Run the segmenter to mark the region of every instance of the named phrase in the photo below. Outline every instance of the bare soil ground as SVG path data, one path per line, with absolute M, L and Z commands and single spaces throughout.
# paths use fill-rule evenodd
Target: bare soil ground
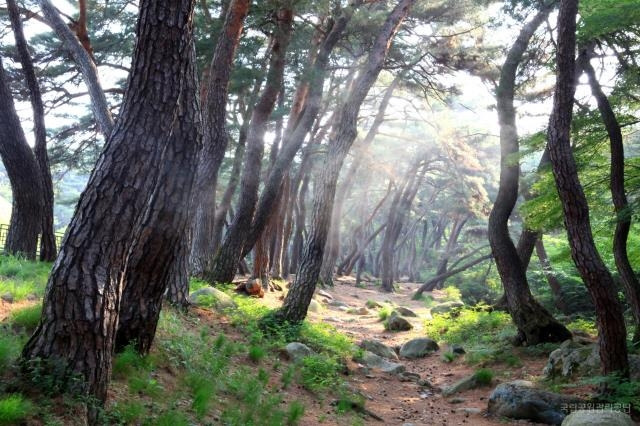
M 382 418 L 382 423 L 370 417 L 365 419 L 365 424 L 406 425 L 471 425 L 476 426 L 513 424 L 532 425 L 537 423 L 494 418 L 486 414 L 487 400 L 493 388 L 502 381 L 522 379 L 535 381 L 541 374 L 547 358 L 522 357 L 522 367 L 490 366 L 498 375 L 491 387 L 469 390 L 451 397 L 443 397 L 440 393 L 426 391 L 414 382 L 404 382 L 392 375 L 373 370 L 367 375 L 355 373 L 347 378 L 353 387 L 367 397 L 366 408 Z M 393 348 L 413 338 L 426 337 L 423 323 L 430 313 L 423 302 L 410 299 L 419 285 L 415 283 L 401 283 L 397 292 L 391 294 L 380 292 L 377 287 L 370 285 L 364 288 L 357 288 L 352 277 L 344 277 L 337 280 L 334 288 L 322 290 L 353 308 L 363 307 L 368 300 L 407 307 L 417 313 L 418 317 L 406 317 L 414 327 L 411 331 L 399 332 L 385 331 L 376 311 L 372 309 L 370 315 L 356 315 L 346 312 L 345 308 L 323 304 L 324 309 L 319 313 L 310 312 L 308 316 L 309 321 L 328 322 L 357 342 L 363 339 L 376 339 Z M 418 373 L 422 378 L 441 388 L 472 374 L 477 367 L 468 365 L 462 357 L 448 364 L 440 357 L 445 348 L 441 347 L 440 351 L 424 358 L 414 360 L 400 359 L 409 372 Z M 306 425 L 327 424 L 315 421 L 321 413 L 309 406 L 302 424 Z M 276 307 L 281 304 L 282 292 L 269 292 L 263 301 L 269 306 Z M 437 300 L 444 295 L 436 291 L 430 294 Z M 315 299 L 321 301 L 326 298 L 316 293 Z M 572 393 L 580 392 L 573 389 Z

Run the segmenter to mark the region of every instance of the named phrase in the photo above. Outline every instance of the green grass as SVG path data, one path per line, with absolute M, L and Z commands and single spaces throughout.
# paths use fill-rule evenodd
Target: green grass
M 312 355 L 302 359 L 300 369 L 300 382 L 302 386 L 311 391 L 318 392 L 332 388 L 334 388 L 340 384 L 339 374 L 341 367 L 339 363 L 333 358 L 321 355 Z
M 31 261 L 17 258 L 12 256 L 0 256 L 0 294 L 11 293 L 16 301 L 23 300 L 31 295 L 42 297 L 51 268 L 52 263 Z
M 493 370 L 482 368 L 475 371 L 473 376 L 477 384 L 481 386 L 488 386 L 492 383 L 494 376 Z
M 142 371 L 147 372 L 152 370 L 154 366 L 152 358 L 148 356 L 141 356 L 135 349 L 133 345 L 129 345 L 120 353 L 115 355 L 113 363 L 113 376 L 117 378 L 125 378 L 133 374 L 137 371 Z
M 12 311 L 9 317 L 10 322 L 15 326 L 21 327 L 27 330 L 33 330 L 38 325 L 40 318 L 42 314 L 42 305 L 37 304 Z
M 255 363 L 259 363 L 266 355 L 267 354 L 266 350 L 262 346 L 256 345 L 251 345 L 248 351 L 248 355 L 249 359 Z
M 462 300 L 462 296 L 461 291 L 456 287 L 452 286 L 448 286 L 441 289 L 444 293 L 444 297 L 441 301 L 445 302 L 452 301 L 460 301 Z
M 33 410 L 33 404 L 19 394 L 10 394 L 0 399 L 0 425 L 10 425 L 22 423 L 29 415 Z
M 133 400 L 135 401 L 116 402 L 111 409 L 112 411 L 112 417 L 115 419 L 114 423 L 137 424 L 141 422 L 147 415 L 147 410 L 142 402 Z
M 590 320 L 581 318 L 578 318 L 567 324 L 567 328 L 572 331 L 580 331 L 588 334 L 595 337 L 598 333 L 596 325 L 594 320 Z
M 12 365 L 17 358 L 20 352 L 21 347 L 21 343 L 19 338 L 12 334 L 7 333 L 6 335 L 0 335 L 0 374 L 2 374 L 8 367 Z
M 392 307 L 388 305 L 386 305 L 378 311 L 378 315 L 379 321 L 386 321 L 393 311 Z
M 476 309 L 464 308 L 455 314 L 447 313 L 433 315 L 433 319 L 424 322 L 426 335 L 435 340 L 440 341 L 444 341 L 450 344 L 463 344 L 467 346 L 484 343 L 495 343 L 496 337 L 503 338 L 515 333 L 515 328 L 512 323 L 510 316 L 506 313 L 497 311 L 487 312 L 481 309 Z

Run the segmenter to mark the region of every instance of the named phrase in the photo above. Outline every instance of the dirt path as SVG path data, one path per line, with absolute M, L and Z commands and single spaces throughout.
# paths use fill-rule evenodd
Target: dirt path
M 365 424 L 406 425 L 471 425 L 476 426 L 514 424 L 536 424 L 525 421 L 507 421 L 490 417 L 486 414 L 487 400 L 493 387 L 471 390 L 455 395 L 459 402 L 452 402 L 454 397 L 443 397 L 439 392 L 430 392 L 413 381 L 403 382 L 393 375 L 373 370 L 368 375 L 355 373 L 349 379 L 350 384 L 367 398 L 366 407 L 382 418 L 383 422 L 368 418 Z M 356 288 L 350 278 L 337 280 L 335 288 L 324 290 L 336 300 L 354 308 L 363 308 L 368 300 L 384 303 L 391 302 L 396 305 L 406 307 L 418 314 L 418 318 L 407 317 L 414 327 L 410 332 L 386 332 L 375 310 L 370 310 L 370 315 L 356 315 L 346 312 L 346 307 L 325 305 L 321 312 L 310 312 L 308 317 L 310 321 L 328 322 L 357 342 L 363 339 L 376 339 L 393 348 L 415 337 L 425 337 L 423 323 L 430 313 L 423 302 L 411 300 L 411 296 L 419 284 L 412 283 L 400 284 L 399 290 L 393 294 L 382 293 L 373 288 Z M 401 363 L 405 365 L 408 372 L 417 373 L 437 387 L 447 386 L 473 373 L 475 369 L 460 360 L 449 363 L 444 362 L 440 355 L 445 348 L 441 347 L 440 351 L 424 358 L 415 360 L 401 359 Z M 534 360 L 523 360 L 523 366 L 509 369 L 509 380 L 528 379 L 540 373 L 545 359 Z M 268 293 L 264 300 L 266 304 L 275 307 L 281 305 L 281 293 Z M 302 424 L 314 425 L 314 408 L 310 407 Z M 321 301 L 326 298 L 316 293 L 316 300 Z M 436 292 L 435 299 L 442 296 Z

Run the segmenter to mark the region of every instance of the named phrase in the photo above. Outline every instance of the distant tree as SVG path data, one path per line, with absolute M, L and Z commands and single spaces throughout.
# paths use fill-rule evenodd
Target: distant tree
M 33 111 L 34 121 L 35 146 L 34 151 L 42 182 L 42 222 L 40 244 L 40 260 L 53 261 L 57 253 L 54 231 L 54 199 L 53 186 L 47 150 L 46 130 L 44 117 L 45 113 L 39 85 L 36 76 L 33 63 L 24 34 L 18 6 L 15 0 L 7 0 L 7 6 L 22 69 L 29 92 L 30 99 Z
M 7 172 L 11 184 L 13 200 L 10 224 L 5 246 L 5 250 L 9 253 L 34 259 L 36 254 L 38 235 L 42 229 L 43 213 L 42 181 L 39 167 L 34 154 L 28 144 L 16 112 L 6 73 L 0 57 L 0 156 Z
M 248 131 L 246 150 L 241 182 L 241 190 L 235 217 L 213 262 L 212 270 L 204 275 L 209 282 L 231 282 L 237 269 L 246 240 L 246 231 L 251 226 L 257 202 L 264 145 L 264 138 L 267 128 L 267 123 L 273 110 L 282 85 L 287 49 L 291 35 L 292 27 L 293 13 L 291 9 L 283 8 L 275 12 L 273 17 L 277 23 L 274 32 L 269 69 L 265 82 L 265 86 L 252 114 L 250 127 Z
M 284 304 L 277 315 L 282 321 L 297 323 L 305 318 L 319 275 L 330 223 L 338 177 L 345 158 L 356 136 L 358 114 L 361 106 L 368 92 L 380 73 L 392 40 L 415 0 L 400 0 L 386 19 L 375 38 L 366 61 L 345 100 L 339 105 L 332 128 L 326 160 L 318 177 L 314 199 L 312 223 L 295 280 L 286 297 Z

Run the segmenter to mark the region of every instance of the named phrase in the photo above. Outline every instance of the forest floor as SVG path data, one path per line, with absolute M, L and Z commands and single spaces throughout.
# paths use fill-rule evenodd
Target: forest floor
M 337 279 L 335 287 L 316 292 L 317 312 L 310 312 L 307 321 L 298 329 L 284 329 L 273 335 L 264 333 L 259 321 L 282 304 L 284 292 L 268 292 L 265 298 L 259 299 L 233 293 L 231 285 L 225 288 L 237 305 L 234 309 L 221 311 L 208 307 L 192 307 L 186 314 L 169 308 L 163 310 L 150 356 L 141 357 L 131 349 L 115 357 L 108 402 L 104 412 L 104 424 L 177 426 L 218 424 L 239 425 L 464 425 L 533 424 L 528 422 L 493 418 L 486 414 L 487 400 L 492 389 L 500 382 L 522 379 L 538 382 L 541 387 L 551 387 L 541 381 L 542 369 L 554 345 L 531 348 L 512 348 L 507 339 L 514 329 L 505 313 L 466 310 L 458 315 L 434 315 L 431 321 L 430 307 L 451 297 L 446 292 L 435 291 L 423 300 L 412 300 L 411 295 L 419 284 L 401 283 L 394 294 L 382 293 L 374 282 L 358 288 L 351 277 Z M 0 259 L 0 288 L 17 296 L 13 302 L 0 300 L 0 424 L 55 425 L 79 425 L 78 405 L 83 403 L 61 393 L 52 377 L 38 373 L 32 379 L 40 390 L 17 379 L 15 363 L 21 347 L 37 324 L 48 266 L 35 270 Z M 418 374 L 437 388 L 432 390 L 375 369 L 365 369 L 353 360 L 354 346 L 363 339 L 376 339 L 394 348 L 415 337 L 430 337 L 439 342 L 440 351 L 416 360 L 399 359 L 409 372 Z M 490 385 L 444 398 L 438 390 L 480 370 L 490 371 Z M 406 318 L 414 325 L 412 331 L 387 332 L 381 320 L 392 308 L 401 306 L 412 310 L 419 316 Z M 282 348 L 290 341 L 299 341 L 310 347 L 318 354 L 295 362 L 289 360 Z M 586 386 L 556 387 L 552 390 L 582 395 L 590 390 Z M 463 346 L 467 354 L 454 358 L 444 342 Z M 380 305 L 358 315 L 356 311 L 374 302 Z
M 440 350 L 426 357 L 412 360 L 401 358 L 399 362 L 406 366 L 407 371 L 418 374 L 437 388 L 443 388 L 471 375 L 481 367 L 489 367 L 494 376 L 491 386 L 469 390 L 447 397 L 418 385 L 415 381 L 402 381 L 396 376 L 372 369 L 368 374 L 354 374 L 348 378 L 353 388 L 365 396 L 367 409 L 382 418 L 383 422 L 364 417 L 366 424 L 405 425 L 456 425 L 537 424 L 529 421 L 494 418 L 487 414 L 487 400 L 493 388 L 501 382 L 521 379 L 536 382 L 541 381 L 543 368 L 547 361 L 549 352 L 556 346 L 548 346 L 538 351 L 529 351 L 509 346 L 505 354 L 502 347 L 493 353 L 489 349 L 484 356 L 463 356 L 450 361 L 442 356 L 449 348 L 440 342 Z M 432 317 L 423 300 L 411 300 L 420 283 L 396 283 L 396 293 L 386 293 L 379 291 L 379 287 L 371 284 L 363 288 L 355 287 L 355 280 L 351 277 L 340 277 L 335 280 L 335 287 L 322 290 L 338 301 L 346 303 L 347 307 L 322 303 L 323 311 L 309 313 L 308 320 L 312 322 L 328 322 L 357 343 L 365 339 L 375 339 L 391 347 L 397 347 L 414 338 L 430 337 L 425 327 L 425 320 Z M 375 309 L 370 309 L 370 315 L 354 315 L 352 310 L 366 306 L 367 301 L 374 301 L 381 305 L 400 306 L 411 309 L 419 317 L 405 317 L 413 326 L 412 330 L 400 332 L 386 330 Z M 263 302 L 271 307 L 276 308 L 282 303 L 278 292 L 267 294 Z M 565 388 L 563 392 L 585 397 L 589 390 L 585 385 Z M 303 424 L 308 425 L 321 424 L 312 420 L 318 416 L 318 410 L 307 410 Z M 436 290 L 426 294 L 436 302 L 446 300 L 446 293 Z M 467 347 L 467 351 L 483 351 L 488 348 Z M 327 300 L 322 296 L 316 295 L 315 300 Z

